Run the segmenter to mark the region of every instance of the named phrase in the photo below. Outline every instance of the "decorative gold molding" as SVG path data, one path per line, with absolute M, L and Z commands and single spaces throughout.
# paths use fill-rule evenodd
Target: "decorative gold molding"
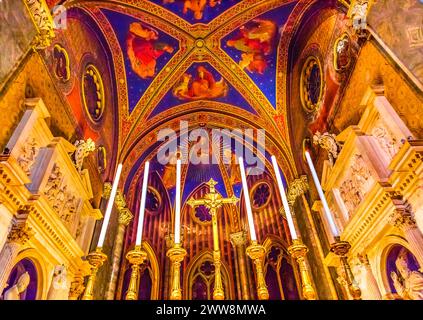
M 55 25 L 53 18 L 50 13 L 49 8 L 45 1 L 46 0 L 23 0 L 30 14 L 34 24 L 38 32 L 38 34 L 34 40 L 33 45 L 35 49 L 42 50 L 50 46 L 55 35 L 54 29 Z

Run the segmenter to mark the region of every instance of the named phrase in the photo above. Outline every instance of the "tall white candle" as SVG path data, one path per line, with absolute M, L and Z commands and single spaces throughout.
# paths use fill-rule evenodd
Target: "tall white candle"
M 118 164 L 117 170 L 110 195 L 105 214 L 97 246 L 98 248 L 102 248 L 104 243 L 107 230 L 110 218 L 114 203 L 116 195 L 120 177 L 122 170 L 122 164 Z
M 305 156 L 309 167 L 316 187 L 321 201 L 323 206 L 325 215 L 328 222 L 333 235 L 337 238 L 339 236 L 339 232 L 329 208 L 327 201 L 322 188 L 319 180 L 313 163 L 310 155 L 308 151 L 305 151 Z
M 244 164 L 244 161 L 242 157 L 239 157 L 239 163 L 242 181 L 244 198 L 245 199 L 245 203 L 247 214 L 247 218 L 249 226 L 251 241 L 257 241 L 256 233 L 255 231 L 254 222 L 251 205 L 249 193 L 246 176 Z
M 148 179 L 150 163 L 148 161 L 145 163 L 143 181 L 140 206 L 138 221 L 137 232 L 136 242 L 136 246 L 141 246 L 142 241 L 143 227 L 144 220 L 145 206 L 147 191 L 148 183 Z
M 176 165 L 176 179 L 175 210 L 175 236 L 174 240 L 175 244 L 180 244 L 180 239 L 181 229 L 180 225 L 181 207 L 181 161 L 182 160 L 178 159 Z
M 286 216 L 288 224 L 292 239 L 294 240 L 298 239 L 298 236 L 296 231 L 289 204 L 287 198 L 285 189 L 282 180 L 280 172 L 277 161 L 275 157 L 276 156 L 272 156 L 272 162 L 274 169 L 282 201 Z

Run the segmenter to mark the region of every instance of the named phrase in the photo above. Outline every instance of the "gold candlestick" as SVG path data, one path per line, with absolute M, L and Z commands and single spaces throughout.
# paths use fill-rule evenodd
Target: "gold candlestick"
M 257 278 L 257 295 L 259 300 L 269 300 L 269 295 L 264 276 L 264 264 L 265 252 L 266 254 L 265 248 L 261 245 L 259 245 L 256 241 L 252 241 L 252 243 L 246 250 L 247 255 L 252 259 L 255 265 Z
M 103 253 L 101 248 L 97 248 L 94 252 L 92 252 L 87 255 L 87 259 L 89 263 L 91 266 L 91 270 L 85 289 L 82 299 L 83 300 L 93 300 L 93 298 L 94 286 L 98 270 L 104 263 L 107 259 L 107 255 Z
M 182 300 L 182 292 L 180 284 L 180 271 L 181 263 L 188 252 L 182 247 L 181 248 L 181 244 L 175 244 L 172 248 L 168 250 L 167 255 L 171 262 L 171 275 L 172 287 L 170 296 L 170 300 Z
M 341 241 L 340 237 L 335 237 L 335 243 L 331 244 L 331 251 L 335 253 L 336 255 L 340 257 L 341 264 L 344 269 L 348 286 L 349 291 L 354 300 L 361 300 L 361 291 L 357 284 L 355 280 L 349 264 L 347 256 L 346 256 L 349 251 L 351 247 L 350 243 L 346 241 Z
M 302 291 L 303 295 L 306 300 L 316 300 L 316 294 L 311 281 L 310 270 L 309 270 L 305 260 L 305 257 L 308 251 L 308 247 L 303 244 L 301 240 L 295 239 L 292 244 L 288 249 L 288 251 L 292 257 L 292 258 L 296 260 L 299 266 L 302 283 Z
M 125 299 L 128 300 L 138 300 L 138 292 L 140 273 L 140 267 L 147 259 L 147 253 L 139 246 L 135 246 L 134 250 L 129 251 L 126 256 L 131 265 L 132 270 L 129 284 Z

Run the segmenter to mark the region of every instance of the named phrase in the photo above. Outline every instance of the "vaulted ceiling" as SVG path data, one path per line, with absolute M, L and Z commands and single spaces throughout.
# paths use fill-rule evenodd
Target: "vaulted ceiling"
M 128 188 L 138 180 L 143 162 L 156 154 L 158 148 L 157 133 L 161 128 L 172 128 L 178 132 L 180 119 L 189 121 L 189 130 L 197 127 L 218 128 L 262 128 L 266 130 L 266 163 L 269 164 L 269 154 L 276 154 L 286 178 L 295 177 L 296 171 L 290 145 L 287 111 L 287 89 L 289 49 L 294 34 L 299 27 L 302 17 L 316 1 L 312 0 L 165 0 L 79 1 L 64 1 L 67 8 L 81 11 L 93 20 L 110 55 L 109 59 L 112 66 L 115 100 L 118 107 L 116 148 L 117 160 L 125 163 L 123 175 Z M 53 6 L 58 1 L 49 1 Z

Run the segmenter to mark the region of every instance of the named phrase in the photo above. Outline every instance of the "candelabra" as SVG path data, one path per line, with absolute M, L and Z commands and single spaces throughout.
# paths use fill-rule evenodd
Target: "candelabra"
M 180 284 L 180 273 L 181 263 L 186 255 L 187 253 L 185 249 L 181 247 L 181 244 L 174 244 L 174 246 L 168 250 L 167 255 L 171 262 L 171 271 L 172 287 L 171 291 L 170 300 L 182 300 L 182 292 Z
M 308 251 L 307 246 L 303 244 L 301 240 L 295 238 L 292 245 L 288 249 L 288 251 L 292 257 L 292 258 L 296 260 L 299 266 L 302 283 L 302 292 L 305 299 L 310 300 L 316 300 L 316 294 L 312 284 L 311 279 L 310 272 L 306 262 L 305 257 Z
M 140 267 L 147 259 L 147 254 L 138 244 L 135 248 L 127 253 L 126 257 L 132 266 L 131 265 L 132 270 L 129 284 L 125 299 L 128 300 L 138 300 L 138 292 L 140 273 Z
M 94 252 L 92 252 L 87 255 L 87 259 L 89 263 L 91 266 L 91 270 L 85 289 L 82 299 L 83 300 L 93 300 L 94 286 L 98 270 L 104 263 L 107 259 L 107 255 L 103 253 L 101 248 L 97 248 Z
M 349 264 L 347 256 L 346 256 L 349 251 L 351 247 L 350 243 L 346 241 L 341 241 L 340 237 L 335 237 L 335 243 L 331 244 L 331 251 L 335 253 L 336 255 L 340 257 L 340 261 L 344 270 L 346 279 L 348 286 L 349 291 L 354 300 L 361 300 L 361 291 L 357 284 L 355 280 Z
M 257 283 L 257 295 L 259 300 L 269 300 L 269 295 L 264 276 L 264 264 L 265 252 L 266 254 L 265 248 L 261 245 L 256 242 L 258 241 L 252 241 L 252 243 L 246 250 L 247 255 L 253 260 L 256 269 Z

